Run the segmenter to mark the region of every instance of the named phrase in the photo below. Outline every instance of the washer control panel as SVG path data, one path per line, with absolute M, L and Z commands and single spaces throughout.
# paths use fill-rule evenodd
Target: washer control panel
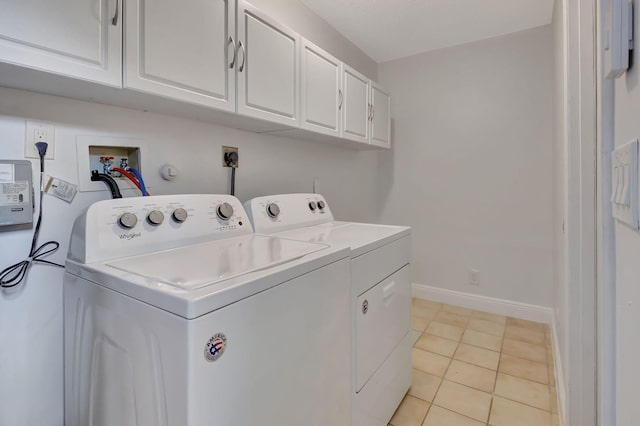
M 85 213 L 76 220 L 72 233 L 69 258 L 87 263 L 93 261 L 133 255 L 208 241 L 253 233 L 253 229 L 241 203 L 237 198 L 229 195 L 204 195 L 172 195 L 126 198 L 101 201 L 90 206 Z
M 300 227 L 332 222 L 334 219 L 330 209 L 324 197 L 319 194 L 281 194 L 254 198 L 243 205 L 251 221 L 256 233 L 268 234 Z

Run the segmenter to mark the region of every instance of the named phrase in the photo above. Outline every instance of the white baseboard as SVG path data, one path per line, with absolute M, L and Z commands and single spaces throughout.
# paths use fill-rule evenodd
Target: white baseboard
M 550 308 L 507 300 L 444 289 L 426 285 L 413 283 L 412 286 L 412 293 L 413 297 L 431 300 L 438 302 L 460 306 L 468 308 L 532 321 L 546 323 L 551 325 L 553 321 L 553 310 Z
M 567 425 L 566 416 L 566 395 L 561 354 L 559 344 L 559 339 L 555 319 L 555 315 L 553 315 L 553 320 L 551 325 L 551 329 L 553 337 L 553 345 L 555 369 L 556 388 L 558 401 L 558 413 L 560 421 L 560 426 L 564 426 Z

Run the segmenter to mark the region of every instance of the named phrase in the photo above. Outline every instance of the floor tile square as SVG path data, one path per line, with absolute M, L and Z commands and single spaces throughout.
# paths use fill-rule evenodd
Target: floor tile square
M 504 337 L 509 339 L 521 341 L 532 344 L 541 345 L 546 345 L 546 340 L 545 335 L 543 332 L 533 329 L 515 326 L 507 326 Z
M 547 411 L 551 411 L 549 386 L 501 373 L 498 373 L 494 394 L 499 396 Z
M 456 360 L 453 360 L 450 365 L 445 376 L 447 380 L 468 386 L 475 389 L 490 393 L 493 393 L 496 376 L 496 371 L 487 369 Z
M 461 341 L 468 344 L 496 351 L 500 351 L 502 344 L 502 338 L 500 337 L 468 329 L 465 331 Z
M 441 309 L 444 311 L 454 313 L 460 315 L 470 316 L 471 315 L 473 311 L 470 309 L 465 308 L 458 306 L 447 304 L 443 304 Z
M 489 321 L 475 318 L 472 318 L 469 322 L 468 329 L 492 335 L 499 337 L 502 337 L 504 333 L 505 327 L 504 325 Z
M 413 368 L 440 377 L 444 376 L 450 362 L 450 358 L 429 352 L 414 348 L 413 349 L 412 355 L 413 363 Z
M 432 321 L 425 330 L 425 334 L 426 333 L 453 340 L 459 341 L 464 331 L 464 328 L 441 323 L 436 321 Z
M 426 402 L 414 397 L 407 395 L 403 400 L 391 419 L 390 424 L 394 426 L 421 426 L 430 404 Z
M 429 300 L 417 298 L 413 298 L 412 301 L 412 306 L 415 307 L 422 307 L 431 309 L 437 311 L 441 309 L 442 305 L 442 303 L 437 302 Z
M 499 323 L 497 324 L 505 325 L 506 323 L 507 317 L 502 315 L 495 314 L 481 311 L 473 311 L 472 316 L 472 318 L 475 318 L 489 321 Z
M 502 353 L 516 357 L 530 360 L 536 362 L 545 363 L 546 365 L 547 359 L 546 348 L 543 346 L 535 345 L 505 338 L 503 344 Z
M 450 410 L 482 422 L 486 422 L 488 417 L 492 397 L 491 394 L 474 389 L 446 380 L 444 380 L 439 389 L 433 404 Z
M 452 357 L 455 352 L 458 345 L 457 341 L 446 339 L 442 337 L 436 336 L 429 334 L 423 334 L 418 340 L 415 345 L 417 348 L 439 354 L 448 357 Z
M 547 367 L 544 363 L 539 363 L 524 359 L 511 356 L 506 354 L 502 354 L 500 362 L 499 371 L 503 373 L 544 384 L 548 384 L 548 372 Z
M 469 321 L 469 317 L 467 316 L 456 314 L 451 312 L 443 311 L 439 311 L 433 319 L 438 322 L 455 326 L 460 327 L 466 327 Z
M 455 353 L 454 358 L 455 359 L 489 369 L 496 371 L 498 367 L 501 353 L 478 347 L 461 343 Z
M 412 315 L 412 329 L 422 333 L 427 326 L 429 324 L 430 320 L 426 318 L 417 317 Z
M 485 422 L 480 422 L 437 406 L 432 406 L 422 426 L 484 426 Z
M 551 426 L 551 414 L 542 410 L 495 396 L 494 395 L 489 424 L 491 426 Z
M 442 378 L 414 369 L 413 372 L 413 376 L 411 388 L 409 389 L 408 394 L 428 402 L 432 401 L 440 385 Z
M 508 317 L 507 320 L 507 325 L 517 326 L 520 327 L 532 329 L 544 332 L 546 332 L 549 328 L 547 324 L 526 320 L 516 318 Z

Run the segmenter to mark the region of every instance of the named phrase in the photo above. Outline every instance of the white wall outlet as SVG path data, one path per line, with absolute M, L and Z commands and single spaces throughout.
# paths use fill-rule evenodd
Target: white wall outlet
M 469 277 L 470 275 L 470 284 L 473 285 L 480 285 L 480 271 L 475 269 L 471 269 L 470 272 Z
M 25 151 L 25 158 L 39 158 L 39 153 L 34 143 L 41 142 L 46 142 L 48 145 L 45 158 L 52 160 L 55 158 L 55 129 L 54 125 L 46 123 L 27 121 L 26 124 Z

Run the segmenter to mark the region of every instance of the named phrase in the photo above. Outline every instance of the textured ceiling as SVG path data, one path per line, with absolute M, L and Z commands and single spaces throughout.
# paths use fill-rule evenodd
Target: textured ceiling
M 383 62 L 428 51 L 475 41 L 545 25 L 551 23 L 554 0 L 299 0 L 319 15 L 377 62 Z

